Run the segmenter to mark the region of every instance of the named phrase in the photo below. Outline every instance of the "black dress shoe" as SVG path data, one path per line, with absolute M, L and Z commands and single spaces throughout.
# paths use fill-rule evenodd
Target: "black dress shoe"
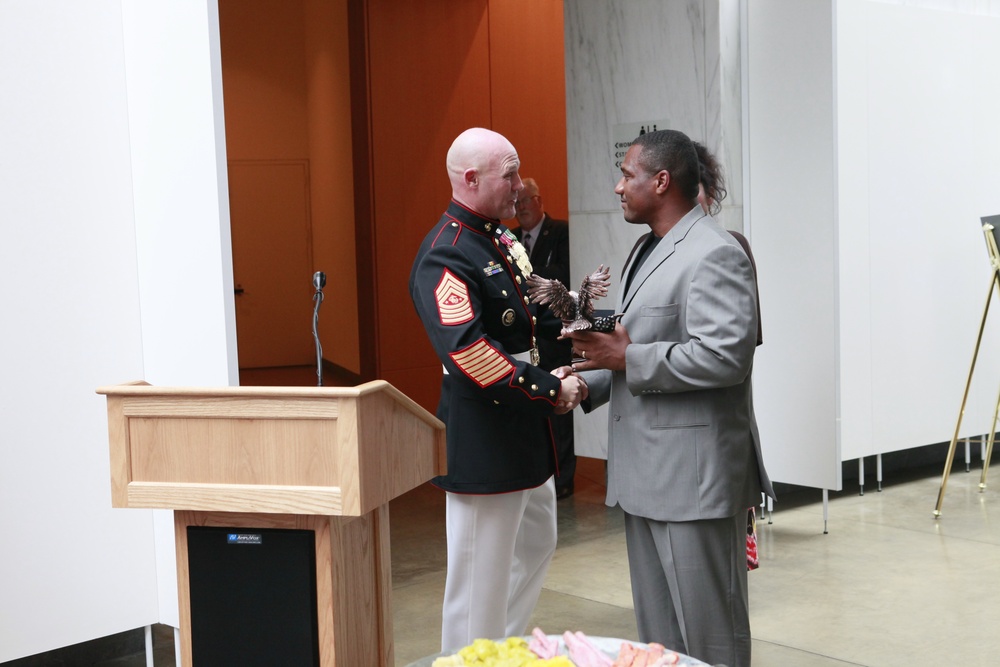
M 562 500 L 567 498 L 573 495 L 574 491 L 573 485 L 571 484 L 567 486 L 557 489 L 556 496 L 556 500 Z

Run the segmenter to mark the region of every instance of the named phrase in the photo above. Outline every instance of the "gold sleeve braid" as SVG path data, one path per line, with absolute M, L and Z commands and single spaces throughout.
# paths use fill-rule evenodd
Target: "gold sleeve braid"
M 482 387 L 492 384 L 510 374 L 514 367 L 504 355 L 485 340 L 480 339 L 468 347 L 451 354 L 451 358 L 462 372 Z

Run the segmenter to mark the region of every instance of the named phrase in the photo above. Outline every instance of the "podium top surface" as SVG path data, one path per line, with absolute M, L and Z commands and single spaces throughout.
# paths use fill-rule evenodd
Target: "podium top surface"
M 397 391 L 401 396 L 405 396 L 385 380 L 376 380 L 352 387 L 275 386 L 241 386 L 207 387 L 192 386 L 178 387 L 160 387 L 141 381 L 137 381 L 100 387 L 95 391 L 100 394 L 145 395 L 151 393 L 170 395 L 249 396 L 269 396 L 284 397 L 288 396 L 321 397 L 356 396 L 376 391 L 389 390 Z
M 352 387 L 277 387 L 255 386 L 217 387 L 161 387 L 149 384 L 144 381 L 136 381 L 122 384 L 103 386 L 96 389 L 96 393 L 108 396 L 137 397 L 149 397 L 226 398 L 319 399 L 358 398 L 381 392 L 389 396 L 434 428 L 444 428 L 444 424 L 436 417 L 385 380 L 375 380 Z
M 174 509 L 360 516 L 445 471 L 444 424 L 386 381 L 377 380 L 354 387 L 157 387 L 141 382 L 97 388 L 97 393 L 107 395 L 113 506 Z

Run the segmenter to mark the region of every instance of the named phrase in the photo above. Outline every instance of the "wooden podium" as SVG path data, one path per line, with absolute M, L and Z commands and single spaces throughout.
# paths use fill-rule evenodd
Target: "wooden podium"
M 175 525 L 182 665 L 193 665 L 192 620 L 188 539 L 189 527 L 223 527 L 233 529 L 286 529 L 315 531 L 316 631 L 318 635 L 318 665 L 329 666 L 394 665 L 388 501 L 445 471 L 444 424 L 386 382 L 374 381 L 352 388 L 233 387 L 229 388 L 159 388 L 140 382 L 97 389 L 107 397 L 113 506 L 119 508 L 158 508 L 175 510 Z

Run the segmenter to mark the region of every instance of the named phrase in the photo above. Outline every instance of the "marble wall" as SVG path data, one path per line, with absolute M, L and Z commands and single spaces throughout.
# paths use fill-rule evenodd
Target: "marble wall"
M 739 0 L 634 0 L 612 3 L 601 0 L 564 0 L 567 115 L 568 195 L 574 284 L 600 264 L 610 265 L 615 279 L 611 294 L 598 307 L 612 308 L 617 298 L 617 278 L 636 239 L 648 230 L 645 226 L 632 226 L 624 221 L 614 188 L 620 176 L 619 165 L 628 143 L 645 128 L 678 129 L 708 146 L 723 161 L 729 192 L 719 219 L 730 229 L 742 230 L 742 126 Z M 578 454 L 605 457 L 607 413 L 604 407 L 589 416 L 579 415 L 575 422 Z

